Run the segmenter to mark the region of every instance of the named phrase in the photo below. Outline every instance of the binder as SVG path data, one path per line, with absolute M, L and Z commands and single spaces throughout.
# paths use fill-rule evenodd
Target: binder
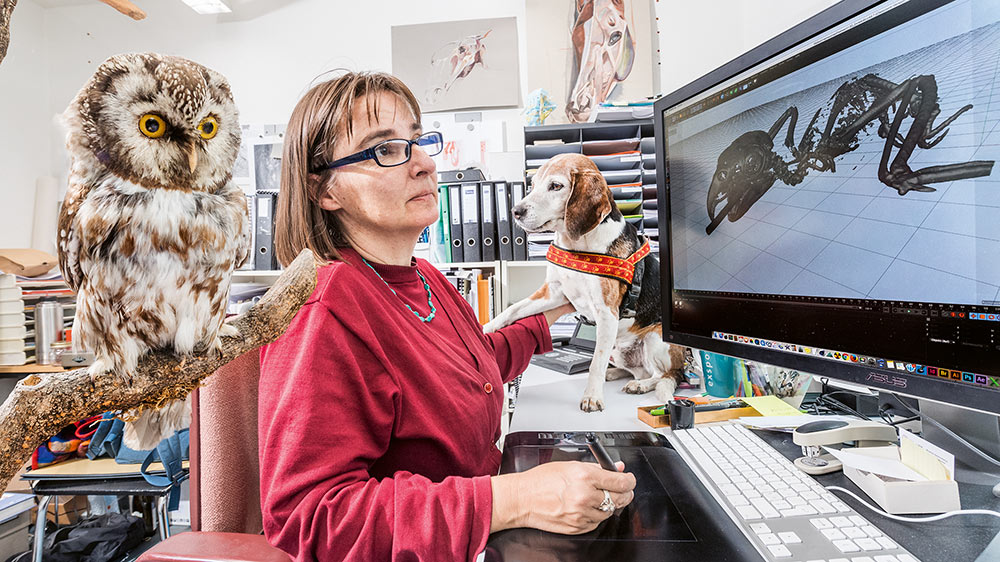
M 277 270 L 277 264 L 274 254 L 273 231 L 276 194 L 263 192 L 259 192 L 256 196 L 256 215 L 255 250 L 254 269 L 262 271 Z
M 450 222 L 449 194 L 447 185 L 438 184 L 439 208 L 439 216 L 437 221 L 432 225 L 431 254 L 432 261 L 436 263 L 447 263 L 451 261 Z
M 451 253 L 451 262 L 456 263 L 464 261 L 464 240 L 462 228 L 461 186 L 461 184 L 453 184 L 448 186 L 449 202 Z
M 494 261 L 498 259 L 497 244 L 497 235 L 494 187 L 494 183 L 490 182 L 482 182 L 480 191 L 481 215 L 481 261 Z
M 481 261 L 482 257 L 480 246 L 481 233 L 480 220 L 480 183 L 475 183 L 461 184 L 461 201 L 463 248 L 463 262 L 476 262 Z
M 526 233 L 516 221 L 511 219 L 512 233 L 513 259 L 516 261 L 527 261 L 527 240 Z M 511 196 L 511 207 L 516 206 L 525 195 L 525 186 L 524 182 L 513 182 L 510 184 Z
M 496 205 L 497 239 L 497 247 L 499 256 L 501 260 L 509 261 L 514 259 L 513 254 L 511 221 L 510 220 L 510 204 L 509 187 L 507 182 L 496 182 L 494 188 Z

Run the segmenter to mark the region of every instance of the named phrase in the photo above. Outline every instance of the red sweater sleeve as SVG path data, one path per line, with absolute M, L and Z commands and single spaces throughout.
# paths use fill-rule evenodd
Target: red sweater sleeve
M 380 479 L 371 476 L 371 467 L 387 451 L 394 426 L 399 423 L 401 400 L 400 386 L 387 369 L 378 369 L 379 358 L 359 354 L 365 347 L 360 337 L 320 301 L 303 306 L 286 335 L 262 350 L 259 414 L 262 504 L 265 532 L 270 542 L 293 555 L 295 561 L 378 560 L 472 560 L 485 546 L 493 507 L 490 476 L 448 477 L 436 483 L 425 477 L 401 471 Z
M 553 349 L 548 323 L 543 314 L 538 314 L 520 320 L 495 332 L 486 334 L 487 340 L 495 355 L 504 383 L 509 382 L 522 373 L 526 369 L 533 354 L 547 353 Z

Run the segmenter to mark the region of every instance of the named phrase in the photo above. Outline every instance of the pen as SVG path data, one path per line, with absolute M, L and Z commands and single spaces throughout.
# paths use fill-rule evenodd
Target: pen
M 591 452 L 603 469 L 616 472 L 618 471 L 614 463 L 603 446 L 597 439 L 593 433 L 587 433 L 588 446 Z

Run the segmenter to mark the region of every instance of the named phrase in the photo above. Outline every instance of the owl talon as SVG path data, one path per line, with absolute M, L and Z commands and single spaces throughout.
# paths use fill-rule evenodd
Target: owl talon
M 236 337 L 240 335 L 239 329 L 231 324 L 227 323 L 223 323 L 220 327 L 218 333 L 218 337 Z

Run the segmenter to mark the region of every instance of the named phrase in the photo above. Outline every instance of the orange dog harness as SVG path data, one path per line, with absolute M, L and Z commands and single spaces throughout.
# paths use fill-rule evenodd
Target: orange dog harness
M 650 253 L 651 249 L 648 240 L 644 240 L 642 246 L 635 252 L 627 258 L 620 258 L 604 254 L 594 253 L 575 252 L 550 244 L 546 256 L 547 261 L 556 265 L 569 269 L 618 280 L 632 286 L 636 264 Z

